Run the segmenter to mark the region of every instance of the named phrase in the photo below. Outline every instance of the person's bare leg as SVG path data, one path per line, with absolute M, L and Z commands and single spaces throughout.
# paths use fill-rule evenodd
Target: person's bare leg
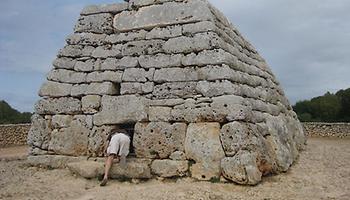
M 110 169 L 113 163 L 114 155 L 112 155 L 114 154 L 110 155 L 106 158 L 105 165 L 105 170 L 104 177 L 100 185 L 102 186 L 106 185 L 108 178 Z

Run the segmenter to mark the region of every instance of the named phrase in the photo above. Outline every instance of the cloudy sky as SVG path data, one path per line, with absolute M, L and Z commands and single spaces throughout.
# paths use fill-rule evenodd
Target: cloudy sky
M 250 0 L 210 0 L 210 2 L 220 9 L 250 42 L 255 46 L 261 55 L 265 58 L 284 89 L 287 96 L 293 104 L 297 101 L 306 99 L 323 94 L 328 91 L 332 92 L 350 87 L 350 0 Z M 39 98 L 37 93 L 48 71 L 52 68 L 51 64 L 59 49 L 63 47 L 65 37 L 73 31 L 73 27 L 78 18 L 80 12 L 83 7 L 90 4 L 112 3 L 121 2 L 118 0 L 5 0 L 0 0 L 0 99 L 6 100 L 12 106 L 20 111 L 33 111 L 33 105 Z

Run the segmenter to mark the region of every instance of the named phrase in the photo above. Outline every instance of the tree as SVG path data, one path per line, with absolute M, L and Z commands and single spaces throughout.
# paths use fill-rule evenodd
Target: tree
M 14 109 L 5 101 L 1 100 L 0 103 L 0 124 L 11 124 L 24 123 L 28 123 L 30 122 L 30 118 L 32 114 L 33 113 L 27 112 L 21 113 Z

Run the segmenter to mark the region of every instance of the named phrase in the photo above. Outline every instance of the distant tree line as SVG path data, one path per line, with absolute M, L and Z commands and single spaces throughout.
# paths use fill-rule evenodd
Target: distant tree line
M 5 101 L 1 100 L 0 103 L 0 124 L 14 124 L 25 123 L 29 123 L 32 113 L 28 112 L 24 112 L 22 113 L 14 109 Z
M 350 88 L 338 91 L 334 94 L 328 92 L 322 96 L 316 97 L 309 100 L 300 101 L 296 103 L 293 107 L 294 110 L 297 114 L 300 121 L 307 122 L 350 122 Z

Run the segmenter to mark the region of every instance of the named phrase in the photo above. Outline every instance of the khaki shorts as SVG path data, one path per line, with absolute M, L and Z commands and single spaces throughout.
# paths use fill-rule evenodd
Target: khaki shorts
M 107 153 L 108 155 L 113 154 L 120 156 L 125 156 L 125 157 L 129 154 L 130 138 L 126 135 L 122 133 L 117 133 L 112 136 L 111 140 L 107 149 Z

